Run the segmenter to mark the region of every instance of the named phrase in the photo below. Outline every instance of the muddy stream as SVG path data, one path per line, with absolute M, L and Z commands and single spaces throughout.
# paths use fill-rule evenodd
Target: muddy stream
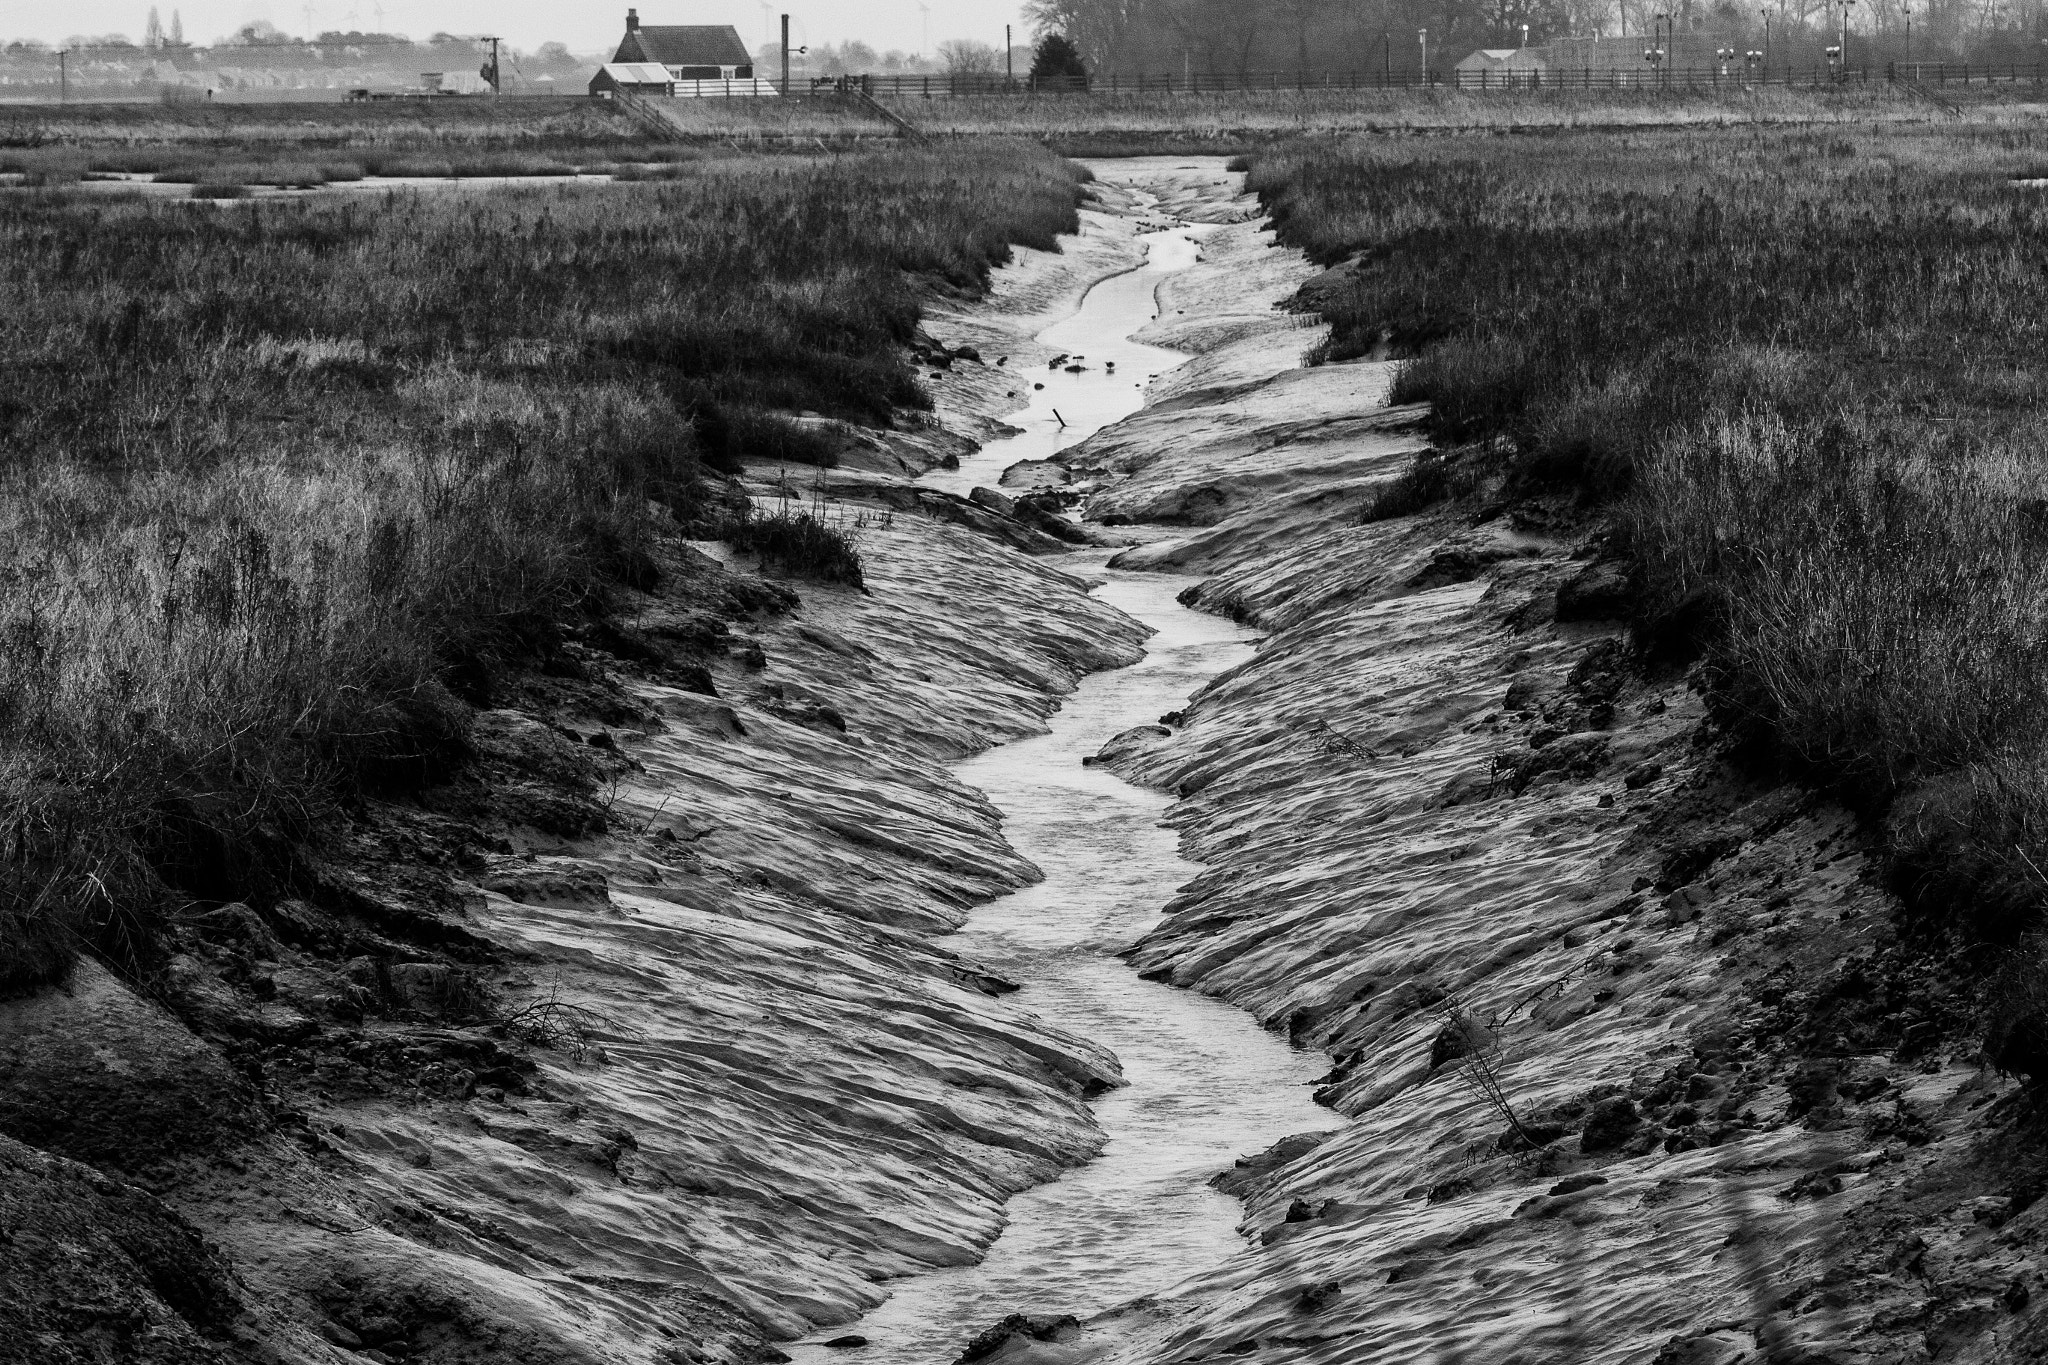
M 1044 880 L 979 909 L 949 945 L 1022 985 L 1018 999 L 1054 1026 L 1110 1047 L 1127 1083 L 1094 1103 L 1108 1142 L 1097 1159 L 1009 1202 L 1007 1227 L 981 1264 L 920 1275 L 891 1286 L 891 1298 L 854 1324 L 826 1329 L 787 1349 L 799 1361 L 886 1359 L 894 1365 L 951 1365 L 972 1333 L 1012 1312 L 1091 1314 L 1215 1266 L 1239 1248 L 1240 1204 L 1207 1184 L 1218 1171 L 1288 1134 L 1330 1128 L 1333 1116 L 1310 1101 L 1310 1084 L 1328 1065 L 1322 1054 L 1295 1050 L 1233 1006 L 1140 977 L 1116 954 L 1156 922 L 1165 903 L 1197 870 L 1178 855 L 1176 835 L 1161 823 L 1171 799 L 1083 764 L 1112 736 L 1176 710 L 1210 678 L 1250 657 L 1253 636 L 1229 621 L 1183 608 L 1174 599 L 1192 578 L 1108 570 L 1107 550 L 1089 550 L 1056 562 L 1100 584 L 1097 595 L 1155 630 L 1140 663 L 1086 679 L 1052 719 L 1050 733 L 991 749 L 956 766 L 959 777 L 984 791 L 1004 814 L 1006 838 L 1044 872 Z M 1156 316 L 1159 281 L 1193 264 L 1209 224 L 1177 224 L 1141 235 L 1146 264 L 1093 285 L 1075 314 L 1039 333 L 1037 340 L 1085 368 L 1046 368 L 1029 408 L 1006 418 L 1020 433 L 988 444 L 956 471 L 934 471 L 928 482 L 958 493 L 989 485 L 1018 460 L 1042 459 L 1141 408 L 1145 382 L 1189 357 L 1128 339 Z M 821 1345 L 850 1333 L 868 1339 L 859 1352 Z M 1140 223 L 1166 221 L 1141 193 Z

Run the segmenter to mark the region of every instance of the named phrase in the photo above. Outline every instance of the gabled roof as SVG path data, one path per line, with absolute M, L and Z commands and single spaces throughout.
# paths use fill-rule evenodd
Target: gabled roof
M 671 79 L 666 67 L 658 63 L 612 62 L 604 64 L 601 68 L 602 72 L 618 83 L 624 85 L 646 84 L 651 85 L 667 85 Z
M 643 25 L 626 33 L 614 60 L 621 62 L 651 61 L 674 67 L 719 67 L 752 65 L 753 59 L 734 27 L 727 25 L 651 26 Z

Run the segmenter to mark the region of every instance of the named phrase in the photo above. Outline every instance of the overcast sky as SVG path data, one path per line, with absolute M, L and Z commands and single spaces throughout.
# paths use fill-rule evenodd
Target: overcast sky
M 266 19 L 293 36 L 330 29 L 383 29 L 422 38 L 433 32 L 498 33 L 524 49 L 555 39 L 580 52 L 613 46 L 621 34 L 626 3 L 565 5 L 556 0 L 317 0 L 309 6 L 297 0 L 157 0 L 166 29 L 173 9 L 181 11 L 186 40 L 200 44 L 231 32 L 253 19 Z M 1018 43 L 1026 41 L 1020 0 L 929 0 L 928 30 L 917 0 L 774 0 L 770 10 L 756 0 L 633 0 L 649 24 L 731 23 L 752 48 L 773 33 L 777 13 L 791 13 L 793 43 L 839 42 L 856 37 L 879 50 L 917 51 L 927 30 L 931 46 L 950 38 L 974 38 L 1000 47 L 1005 22 L 1016 26 Z M 61 5 L 32 0 L 0 0 L 0 41 L 31 37 L 55 43 L 76 34 L 121 34 L 139 40 L 145 26 L 150 0 L 69 0 Z

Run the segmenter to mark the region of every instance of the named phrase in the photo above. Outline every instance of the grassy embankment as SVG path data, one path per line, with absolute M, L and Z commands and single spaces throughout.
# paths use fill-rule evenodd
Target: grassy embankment
M 872 424 L 927 401 L 899 355 L 930 282 L 973 288 L 1016 241 L 1045 247 L 1076 222 L 1073 168 L 1023 146 L 835 158 L 724 159 L 662 185 L 544 186 L 455 199 L 410 193 L 203 207 L 56 191 L 0 192 L 0 560 L 0 991 L 52 979 L 80 947 L 146 964 L 152 924 L 180 903 L 288 889 L 296 849 L 357 794 L 404 789 L 460 762 L 466 709 L 488 704 L 502 671 L 548 654 L 562 624 L 601 611 L 614 583 L 648 584 L 668 510 L 690 516 L 701 470 L 745 454 L 817 454 L 778 412 L 805 409 Z
M 0 174 L 24 174 L 38 184 L 59 184 L 108 173 L 139 174 L 168 182 L 207 185 L 314 185 L 361 180 L 367 176 L 461 177 L 562 176 L 589 170 L 646 174 L 645 167 L 698 160 L 709 150 L 649 141 L 640 128 L 614 106 L 582 98 L 544 101 L 453 99 L 428 103 L 401 101 L 360 105 L 132 105 L 19 107 L 0 111 Z
M 1298 144 L 1259 158 L 1251 173 L 1288 239 L 1325 264 L 1359 256 L 1354 279 L 1327 302 L 1337 359 L 1388 341 L 1412 354 L 1395 397 L 1429 400 L 1441 454 L 1424 457 L 1401 491 L 1408 506 L 1498 476 L 1519 492 L 1575 490 L 1603 507 L 1640 576 L 1639 638 L 1647 648 L 1704 660 L 1701 678 L 1729 727 L 1844 795 L 1872 818 L 1912 900 L 1999 976 L 1986 1017 L 1991 1054 L 2014 1068 L 2048 1075 L 2043 912 L 2048 905 L 2048 448 L 2040 421 L 2048 379 L 2048 195 L 2007 182 L 2048 172 L 2048 131 L 1679 132 L 1516 139 L 1512 143 Z
M 617 107 L 584 99 L 396 101 L 376 104 L 23 106 L 0 111 L 0 173 L 25 173 L 50 183 L 110 172 L 142 173 L 199 185 L 314 185 L 386 175 L 562 175 L 580 169 L 659 177 L 669 164 L 732 151 L 733 145 L 795 143 L 860 148 L 895 139 L 895 129 L 840 97 L 823 93 L 800 98 L 664 100 L 675 140 L 654 142 Z M 1032 137 L 1067 155 L 1178 154 L 1249 150 L 1298 134 L 1385 131 L 1431 134 L 1559 128 L 1968 121 L 1997 122 L 2024 117 L 2044 96 L 2031 86 L 1947 86 L 1924 91 L 1879 84 L 1835 89 L 1507 91 L 1293 89 L 1188 95 L 1161 92 L 952 97 L 887 95 L 883 102 L 932 137 Z

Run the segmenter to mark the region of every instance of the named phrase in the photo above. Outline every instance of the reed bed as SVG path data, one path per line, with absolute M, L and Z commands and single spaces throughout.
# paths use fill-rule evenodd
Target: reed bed
M 1441 453 L 1403 486 L 1410 502 L 1450 490 L 1445 461 L 1495 471 L 1521 492 L 1574 491 L 1600 506 L 1640 565 L 1639 639 L 1648 651 L 1700 662 L 1699 677 L 1729 727 L 1845 796 L 1875 821 L 1914 901 L 1987 958 L 2041 967 L 2048 875 L 2048 443 L 2038 419 L 2048 392 L 2048 195 L 2010 183 L 2041 164 L 2048 134 L 2027 125 L 2002 128 L 1667 131 L 1452 143 L 1295 144 L 1259 157 L 1250 172 L 1286 238 L 1326 264 L 1352 261 L 1348 283 L 1324 296 L 1335 358 L 1389 346 L 1409 355 L 1394 396 L 1429 401 Z M 1991 1049 L 2009 1064 L 2048 1075 L 2048 1029 L 2007 995 L 1991 1007 Z
M 652 542 L 699 506 L 701 470 L 751 455 L 827 458 L 793 411 L 879 424 L 928 402 L 900 353 L 928 288 L 975 289 L 1016 242 L 1048 247 L 1076 222 L 1076 171 L 1025 146 L 821 158 L 723 159 L 659 184 L 510 188 L 457 199 L 408 193 L 194 207 L 46 190 L 0 195 L 0 545 L 0 991 L 53 979 L 82 947 L 146 972 L 156 923 L 179 903 L 284 894 L 321 827 L 353 800 L 438 779 L 462 761 L 466 715 L 493 702 L 506 669 L 549 657 L 565 625 L 602 610 L 615 585 L 653 586 Z

